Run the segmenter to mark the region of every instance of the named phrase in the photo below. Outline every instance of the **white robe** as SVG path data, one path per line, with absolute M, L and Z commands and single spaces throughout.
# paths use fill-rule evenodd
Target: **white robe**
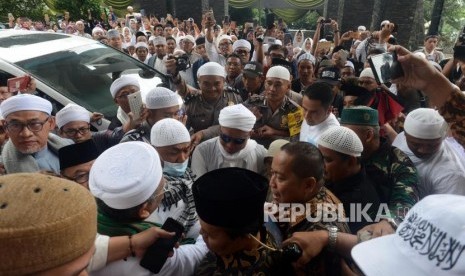
M 194 244 L 181 245 L 180 247 L 174 250 L 174 254 L 172 257 L 168 257 L 163 267 L 157 275 L 193 275 L 195 268 L 199 264 L 206 254 L 208 250 L 202 236 L 199 236 Z M 128 257 L 127 261 L 122 260 L 111 263 L 99 270 L 95 271 L 91 271 L 89 275 L 94 276 L 105 276 L 109 275 L 114 276 L 124 276 L 128 275 L 135 276 L 145 276 L 156 275 L 139 265 L 140 259 L 132 257 Z
M 220 144 L 219 137 L 215 137 L 199 144 L 194 151 L 192 158 L 191 168 L 197 179 L 198 178 L 208 172 L 219 168 L 230 167 L 238 167 L 243 168 L 262 174 L 264 173 L 264 158 L 267 152 L 267 151 L 263 146 L 258 144 L 255 140 L 248 139 L 247 144 L 244 149 L 232 155 L 227 153 Z
M 448 194 L 465 195 L 465 167 L 449 143 L 443 142 L 438 152 L 426 159 L 421 159 L 415 156 L 408 146 L 404 132 L 398 134 L 392 145 L 403 151 L 412 161 L 416 167 L 419 175 L 419 180 L 418 189 L 420 198 L 433 194 Z
M 306 121 L 303 122 L 301 127 L 300 136 L 299 140 L 301 141 L 310 143 L 316 146 L 317 146 L 317 141 L 323 132 L 330 128 L 335 126 L 339 126 L 340 124 L 335 115 L 331 113 L 324 121 L 317 125 L 311 126 L 306 123 Z

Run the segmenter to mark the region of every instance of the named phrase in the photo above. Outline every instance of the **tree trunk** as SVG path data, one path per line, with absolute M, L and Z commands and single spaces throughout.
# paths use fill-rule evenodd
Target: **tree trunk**
M 438 34 L 439 32 L 439 28 L 442 14 L 445 0 L 435 0 L 434 2 L 431 19 L 431 23 L 428 32 L 428 34 Z

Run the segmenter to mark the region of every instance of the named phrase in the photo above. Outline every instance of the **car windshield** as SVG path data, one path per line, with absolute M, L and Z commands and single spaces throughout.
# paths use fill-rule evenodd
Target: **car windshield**
M 113 117 L 116 113 L 117 106 L 114 102 L 109 90 L 112 82 L 121 75 L 129 74 L 137 76 L 140 80 L 141 90 L 144 94 L 149 90 L 161 83 L 160 78 L 155 77 L 155 71 L 149 67 L 137 61 L 131 57 L 117 50 L 98 43 L 81 46 L 17 62 L 16 64 L 30 74 L 62 94 L 70 100 L 90 110 L 102 113 L 107 117 Z

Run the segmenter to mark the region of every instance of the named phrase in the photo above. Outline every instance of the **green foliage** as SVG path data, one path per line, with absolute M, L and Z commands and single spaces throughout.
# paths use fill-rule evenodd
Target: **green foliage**
M 45 6 L 44 2 L 41 0 L 2 0 L 0 2 L 0 22 L 8 22 L 8 13 L 12 13 L 15 18 L 22 17 L 22 16 L 27 17 L 33 20 L 43 20 L 43 17 Z
M 65 11 L 69 11 L 71 20 L 88 19 L 88 10 L 90 9 L 94 17 L 98 17 L 101 11 L 101 7 L 102 3 L 101 0 L 55 0 L 55 8 L 59 11 L 63 12 Z
M 288 22 L 288 26 L 292 29 L 300 29 L 315 30 L 317 25 L 316 23 L 317 19 L 321 16 L 315 10 L 311 10 L 307 12 L 307 14 L 300 19 L 296 21 L 289 24 Z
M 465 1 L 461 0 L 445 0 L 444 6 L 441 19 L 441 23 L 439 31 L 441 35 L 441 47 L 445 48 L 445 52 L 450 52 L 454 44 L 459 33 L 465 26 Z M 432 9 L 433 11 L 434 0 L 425 0 L 424 3 L 425 23 L 428 27 L 431 19 Z M 425 28 L 427 33 L 428 28 Z

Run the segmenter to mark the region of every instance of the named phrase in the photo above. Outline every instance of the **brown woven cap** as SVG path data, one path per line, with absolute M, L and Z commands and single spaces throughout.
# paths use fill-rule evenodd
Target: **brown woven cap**
M 90 250 L 94 243 L 96 235 L 96 205 L 93 196 L 83 187 L 71 181 L 51 176 L 34 173 L 9 174 L 0 178 L 0 275 L 17 275 L 30 274 L 54 268 L 69 262 L 83 255 Z

